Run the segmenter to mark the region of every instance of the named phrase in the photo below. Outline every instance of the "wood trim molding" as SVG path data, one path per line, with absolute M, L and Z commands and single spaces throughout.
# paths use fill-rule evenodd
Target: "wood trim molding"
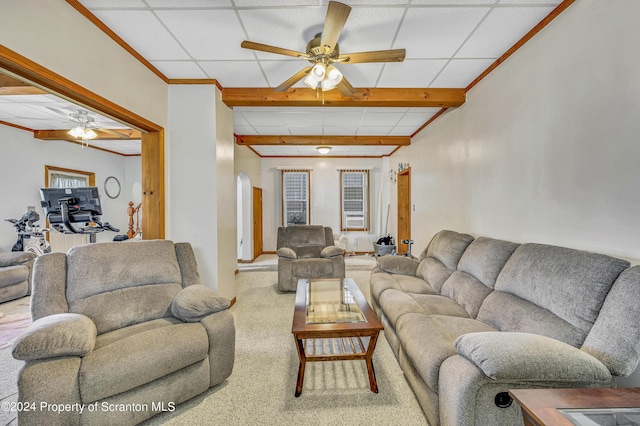
M 282 146 L 286 145 L 307 146 L 312 146 L 325 144 L 337 146 L 344 145 L 375 146 L 397 145 L 402 146 L 409 146 L 412 139 L 408 136 L 294 136 L 280 135 L 276 136 L 260 135 L 236 135 L 236 143 L 239 145 L 273 145 Z
M 69 134 L 69 130 L 34 130 L 34 138 L 44 140 L 62 140 L 79 143 L 78 139 L 75 138 Z M 124 133 L 122 133 L 122 138 L 110 132 L 105 132 L 97 129 L 95 130 L 98 135 L 97 139 L 104 140 L 124 140 L 131 139 L 136 140 L 141 139 L 141 132 L 134 129 L 108 129 L 114 132 L 125 132 L 130 134 L 126 138 Z
M 168 78 L 134 49 L 114 32 L 77 0 L 66 0 L 67 3 L 91 22 L 114 41 L 146 67 L 162 80 L 168 83 Z
M 168 79 L 168 84 L 183 85 L 192 85 L 203 84 L 216 85 L 219 90 L 222 91 L 224 90 L 221 84 L 215 79 Z
M 32 132 L 32 133 L 36 131 L 35 130 L 25 127 L 11 123 L 0 120 L 0 125 L 3 125 L 16 128 L 22 130 Z
M 95 186 L 95 172 L 91 172 L 74 169 L 64 168 L 55 166 L 45 165 L 45 187 L 49 188 L 49 171 L 57 171 L 65 173 L 87 176 L 89 184 L 89 186 Z
M 122 121 L 144 131 L 154 132 L 162 130 L 162 127 L 96 94 L 23 56 L 0 44 L 0 68 L 9 72 L 32 83 L 36 86 L 100 112 Z
M 339 91 L 324 92 L 323 97 L 317 97 L 316 91 L 306 88 L 291 88 L 284 92 L 277 92 L 271 88 L 227 88 L 222 91 L 222 100 L 228 107 L 241 106 L 302 106 L 367 107 L 459 107 L 465 102 L 466 94 L 465 89 L 395 88 L 359 88 L 354 95 L 347 97 L 343 96 Z

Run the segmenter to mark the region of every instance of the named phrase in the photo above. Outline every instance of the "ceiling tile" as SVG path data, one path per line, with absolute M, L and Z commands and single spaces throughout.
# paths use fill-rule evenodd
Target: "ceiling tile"
M 150 7 L 157 8 L 164 8 L 168 7 L 175 8 L 179 7 L 183 8 L 196 7 L 228 7 L 233 6 L 229 0 L 146 0 L 146 2 Z
M 439 5 L 443 6 L 458 5 L 488 5 L 495 4 L 497 0 L 412 0 L 412 5 Z
M 280 126 L 258 125 L 253 125 L 259 135 L 290 135 L 288 127 L 284 126 Z
M 135 8 L 146 7 L 145 3 L 141 0 L 80 0 L 80 3 L 84 6 L 89 9 L 98 8 Z
M 326 8 L 314 7 L 306 7 L 297 9 L 285 8 L 239 10 L 238 14 L 247 32 L 248 40 L 301 52 L 306 52 L 306 45 L 322 28 L 326 13 Z M 256 52 L 259 59 L 281 59 L 290 57 L 264 52 Z M 253 52 L 246 49 L 239 49 L 246 52 Z M 241 39 L 236 46 L 240 46 Z
M 190 61 L 150 61 L 160 72 L 166 76 L 172 76 L 169 78 L 208 78 L 207 74 L 194 62 Z
M 282 114 L 280 114 L 276 111 L 272 111 L 265 107 L 262 111 L 245 111 L 242 113 L 245 119 L 253 126 L 286 126 L 287 124 Z
M 301 136 L 306 135 L 318 136 L 323 135 L 323 126 L 317 126 L 294 127 L 288 127 L 289 131 L 292 135 L 297 135 Z
M 432 87 L 449 88 L 463 88 L 467 86 L 474 80 L 496 60 L 493 59 L 453 59 L 447 64 L 436 78 L 431 85 Z
M 180 42 L 186 51 L 196 60 L 218 60 L 241 59 L 252 59 L 253 55 L 248 50 L 239 48 L 241 41 L 246 38 L 234 11 L 230 10 L 159 10 L 155 13 Z
M 384 66 L 393 66 L 398 64 L 365 63 L 361 64 L 345 64 L 337 66 L 350 83 L 356 88 L 377 87 L 378 80 Z
M 158 20 L 151 11 L 135 10 L 97 10 L 92 12 L 105 24 L 128 43 L 135 50 L 148 60 L 165 60 L 188 59 L 189 57 L 184 50 L 161 23 Z
M 447 62 L 446 60 L 426 59 L 424 60 L 405 60 L 403 67 L 399 68 L 385 67 L 379 81 L 379 87 L 405 87 L 422 88 L 430 87 L 430 84 Z
M 413 127 L 414 129 L 420 126 L 432 118 L 435 113 L 418 113 L 408 112 L 402 117 L 396 125 L 402 127 L 404 126 Z
M 268 7 L 291 6 L 318 6 L 318 0 L 273 0 L 269 1 L 261 0 L 235 0 L 236 5 L 239 7 Z
M 340 53 L 350 53 L 388 49 L 392 47 L 392 43 L 404 13 L 404 8 L 357 7 L 352 9 L 339 40 Z M 405 46 L 396 45 L 401 48 Z
M 358 127 L 357 125 L 347 126 L 349 125 L 337 126 L 325 125 L 324 128 L 325 135 L 329 135 L 333 136 L 340 135 L 352 136 L 356 134 Z
M 517 42 L 524 35 L 552 11 L 552 7 L 500 7 L 492 10 L 487 17 L 456 54 L 456 58 L 498 58 Z
M 295 74 L 311 64 L 305 60 L 298 60 L 294 59 L 292 60 L 261 60 L 260 64 L 268 80 L 268 87 L 272 87 L 274 88 L 278 86 Z M 292 87 L 305 87 L 304 82 L 300 81 Z
M 295 127 L 322 126 L 323 118 L 321 114 L 310 112 L 295 112 L 291 113 L 281 113 L 288 127 Z
M 502 4 L 516 4 L 523 5 L 521 4 L 528 5 L 538 5 L 542 4 L 547 5 L 552 5 L 557 6 L 563 1 L 559 0 L 501 0 L 497 3 Z
M 391 112 L 379 113 L 369 109 L 363 116 L 360 125 L 363 126 L 387 126 L 391 127 L 395 126 L 405 113 L 397 112 Z
M 356 135 L 363 136 L 387 136 L 392 127 L 393 126 L 362 126 L 357 129 Z
M 257 63 L 252 61 L 201 61 L 197 62 L 210 78 L 215 78 L 224 87 L 262 87 L 266 86 L 266 81 Z
M 447 58 L 453 55 L 490 9 L 481 7 L 465 8 L 413 8 L 409 9 L 393 47 L 403 48 L 407 49 L 407 58 Z
M 409 136 L 413 134 L 420 126 L 396 126 L 389 132 L 388 136 Z
M 238 135 L 256 135 L 258 134 L 256 130 L 252 127 L 248 125 L 240 125 L 234 124 L 234 133 Z

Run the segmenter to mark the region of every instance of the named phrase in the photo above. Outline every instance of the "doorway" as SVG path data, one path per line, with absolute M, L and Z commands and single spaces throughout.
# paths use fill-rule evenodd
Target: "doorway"
M 397 173 L 397 191 L 398 213 L 398 238 L 397 240 L 398 254 L 404 254 L 408 252 L 408 245 L 401 242 L 404 240 L 411 240 L 411 199 L 410 176 L 410 167 Z

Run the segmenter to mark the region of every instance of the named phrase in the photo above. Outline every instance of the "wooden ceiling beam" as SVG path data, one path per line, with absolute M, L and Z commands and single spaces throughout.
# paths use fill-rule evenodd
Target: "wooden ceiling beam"
M 309 146 L 324 145 L 341 146 L 339 145 L 384 146 L 408 146 L 411 142 L 410 136 L 277 136 L 255 135 L 236 135 L 236 141 L 238 145 L 269 145 L 282 146 L 287 145 L 298 146 L 305 145 Z
M 98 136 L 92 140 L 134 140 L 141 139 L 141 132 L 134 129 L 109 129 L 109 133 L 101 130 L 95 130 Z M 34 138 L 44 140 L 64 140 L 72 142 L 77 142 L 80 140 L 68 134 L 69 130 L 34 130 Z M 123 136 L 120 137 L 112 132 L 121 134 Z
M 0 95 L 14 95 L 49 94 L 43 90 L 24 82 L 4 74 L 0 74 Z
M 310 107 L 330 106 L 337 107 L 429 107 L 450 108 L 462 106 L 466 99 L 465 89 L 447 88 L 362 88 L 356 89 L 356 93 L 348 97 L 343 96 L 338 90 L 334 90 L 322 93 L 318 97 L 315 90 L 304 88 L 291 88 L 284 92 L 277 92 L 271 88 L 225 88 L 222 92 L 222 100 L 228 107 L 243 106 L 287 106 Z

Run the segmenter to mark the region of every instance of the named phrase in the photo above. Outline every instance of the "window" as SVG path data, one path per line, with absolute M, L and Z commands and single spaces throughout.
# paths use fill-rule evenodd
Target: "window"
M 45 187 L 60 188 L 70 188 L 91 186 L 95 186 L 95 173 L 57 167 L 53 166 L 45 165 Z
M 341 231 L 367 231 L 369 227 L 369 173 L 367 170 L 340 170 L 341 192 Z
M 299 224 L 310 224 L 309 209 L 309 170 L 282 170 L 282 174 L 283 218 L 282 222 L 284 226 Z

